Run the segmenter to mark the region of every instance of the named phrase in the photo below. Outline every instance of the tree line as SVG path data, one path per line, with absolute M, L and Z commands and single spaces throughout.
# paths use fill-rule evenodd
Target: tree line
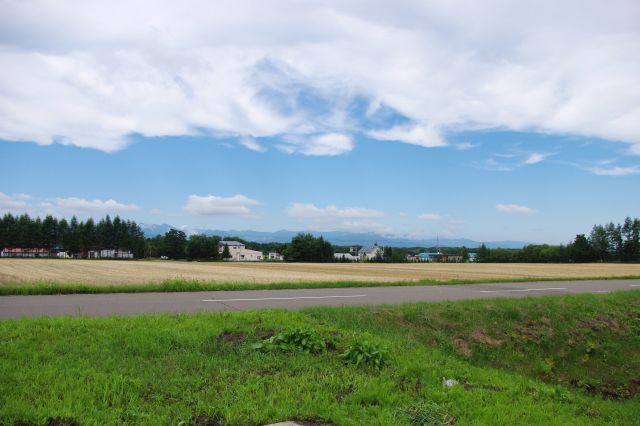
M 6 213 L 0 220 L 0 248 L 43 248 L 51 250 L 64 251 L 86 257 L 89 250 L 115 249 L 130 250 L 136 258 L 144 257 L 145 238 L 143 232 L 136 222 L 128 220 L 124 220 L 117 216 L 112 219 L 108 215 L 96 222 L 91 217 L 85 221 L 80 221 L 74 216 L 68 221 L 64 218 L 58 219 L 48 214 L 43 220 L 39 217 L 33 218 L 26 214 L 15 216 Z
M 211 236 L 196 234 L 187 236 L 185 232 L 175 229 L 171 229 L 164 234 L 147 239 L 145 250 L 145 257 L 166 257 L 172 259 L 203 260 L 223 260 L 229 257 L 228 249 L 219 254 L 218 245 L 223 237 L 215 235 Z M 260 243 L 248 241 L 238 237 L 225 237 L 225 240 L 242 242 L 248 249 L 260 251 L 264 253 L 273 252 L 283 254 L 287 261 L 298 262 L 333 262 L 333 248 L 329 242 L 320 237 L 301 233 L 292 238 L 291 243 Z
M 479 262 L 494 262 L 498 263 L 513 262 L 525 262 L 536 263 L 555 262 L 559 263 L 568 262 L 585 262 L 602 261 L 635 262 L 640 261 L 640 219 L 627 217 L 622 224 L 611 223 L 604 225 L 594 225 L 589 235 L 577 234 L 573 241 L 565 245 L 528 245 L 521 249 L 489 249 L 483 244 L 477 251 L 477 257 Z

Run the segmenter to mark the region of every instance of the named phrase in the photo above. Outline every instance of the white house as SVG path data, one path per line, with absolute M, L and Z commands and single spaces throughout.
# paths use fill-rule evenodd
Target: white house
M 352 255 L 351 253 L 334 253 L 334 258 L 339 261 L 343 260 L 348 261 L 358 261 L 360 258 L 357 256 Z
M 244 244 L 237 241 L 220 241 L 218 245 L 218 250 L 219 254 L 223 253 L 225 247 L 228 247 L 230 256 L 228 260 L 233 261 L 261 261 L 265 258 L 262 252 L 248 249 L 246 249 Z
M 95 250 L 96 251 L 92 250 L 88 252 L 88 257 L 97 259 L 102 258 L 127 259 L 133 259 L 134 256 L 132 252 L 128 250 L 110 249 L 104 249 L 99 251 Z
M 371 260 L 383 255 L 383 248 L 375 244 L 373 246 L 369 246 L 361 248 L 358 252 L 359 259 L 363 259 Z
M 50 253 L 49 249 L 43 248 L 4 248 L 0 254 L 1 257 L 49 257 Z
M 274 252 L 269 252 L 268 254 L 268 258 L 269 260 L 282 261 L 284 260 L 284 255 Z

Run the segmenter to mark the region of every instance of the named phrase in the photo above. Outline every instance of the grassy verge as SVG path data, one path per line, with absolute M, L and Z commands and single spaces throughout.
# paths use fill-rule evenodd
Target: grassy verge
M 167 424 L 258 425 L 294 418 L 343 425 L 494 424 L 584 425 L 595 424 L 636 424 L 640 414 L 640 398 L 637 387 L 640 374 L 640 292 L 622 292 L 603 295 L 587 295 L 348 308 L 315 308 L 297 312 L 280 311 L 100 318 L 42 318 L 0 322 L 0 424 L 62 424 Z M 314 337 L 334 343 L 307 352 L 253 349 L 264 337 L 295 328 L 309 330 Z M 348 364 L 338 355 L 355 342 L 366 342 L 387 350 L 387 365 L 380 368 Z M 452 386 L 443 386 L 443 379 L 453 379 Z
M 141 284 L 94 285 L 90 284 L 78 283 L 36 282 L 4 285 L 0 286 L 0 296 L 15 295 L 39 295 L 125 293 L 219 291 L 245 290 L 337 288 L 356 287 L 405 286 L 468 284 L 487 283 L 526 282 L 593 280 L 640 279 L 640 276 L 632 275 L 631 276 L 577 277 L 544 278 L 538 277 L 516 278 L 507 278 L 503 279 L 495 278 L 470 280 L 466 279 L 436 280 L 429 279 L 410 281 L 380 282 L 360 281 L 291 282 L 284 282 L 260 284 L 256 283 L 230 283 L 208 282 L 189 280 L 171 280 Z

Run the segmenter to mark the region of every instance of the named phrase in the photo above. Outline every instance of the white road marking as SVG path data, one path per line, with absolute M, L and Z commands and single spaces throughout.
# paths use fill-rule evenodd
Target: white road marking
M 640 285 L 638 284 L 634 284 L 630 285 L 630 287 L 640 287 Z
M 363 293 L 358 295 L 340 295 L 318 296 L 308 296 L 286 297 L 278 297 L 256 298 L 242 298 L 220 299 L 205 299 L 201 302 L 220 302 L 243 301 L 257 301 L 280 300 L 287 300 L 310 299 L 318 299 L 341 298 L 350 298 L 367 297 Z
M 595 290 L 597 291 L 592 291 L 592 293 L 609 293 L 609 291 L 607 290 Z
M 567 288 L 535 288 L 531 289 L 520 289 L 498 290 L 480 290 L 480 292 L 485 293 L 490 293 L 509 292 L 521 292 L 538 291 L 557 290 L 555 291 L 567 290 Z

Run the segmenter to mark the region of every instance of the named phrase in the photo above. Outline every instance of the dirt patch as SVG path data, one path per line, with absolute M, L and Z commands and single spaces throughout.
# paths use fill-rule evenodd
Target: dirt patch
M 328 423 L 324 421 L 318 420 L 303 420 L 295 419 L 291 421 L 293 421 L 300 425 L 307 426 L 336 426 L 332 423 Z
M 242 332 L 226 332 L 216 337 L 217 342 L 234 343 L 243 342 L 248 338 L 248 333 Z
M 458 337 L 453 339 L 453 345 L 456 351 L 466 357 L 471 357 L 472 353 L 471 349 L 466 341 L 460 337 Z
M 570 381 L 572 386 L 579 388 L 590 394 L 599 396 L 606 400 L 624 400 L 631 399 L 640 394 L 640 379 L 631 379 L 627 384 L 604 383 L 580 383 L 575 380 Z
M 580 324 L 580 328 L 586 329 L 590 329 L 594 331 L 600 332 L 601 331 L 610 330 L 616 333 L 622 333 L 625 329 L 622 325 L 615 320 L 607 317 L 600 316 L 594 319 L 584 322 Z
M 484 344 L 490 346 L 498 346 L 502 344 L 502 341 L 494 338 L 490 336 L 483 330 L 476 330 L 470 335 L 470 339 L 478 343 Z
M 256 330 L 255 335 L 260 339 L 264 340 L 269 338 L 275 335 L 276 334 L 275 330 Z
M 221 426 L 222 424 L 219 418 L 215 416 L 207 416 L 202 415 L 198 416 L 195 416 L 192 420 L 191 425 L 194 426 Z
M 516 333 L 523 338 L 528 341 L 536 343 L 541 343 L 544 338 L 550 337 L 554 335 L 554 331 L 549 320 L 543 317 L 543 320 L 533 321 L 528 321 L 525 325 L 516 327 Z
M 80 426 L 80 423 L 76 420 L 72 418 L 54 417 L 56 418 L 50 418 L 45 422 L 44 426 Z

